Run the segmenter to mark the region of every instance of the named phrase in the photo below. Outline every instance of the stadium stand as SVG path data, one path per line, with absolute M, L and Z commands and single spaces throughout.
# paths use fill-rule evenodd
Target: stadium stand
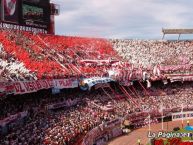
M 181 108 L 181 104 L 184 104 L 184 110 L 193 110 L 193 93 L 192 82 L 181 82 L 189 80 L 184 78 L 177 81 L 169 75 L 173 74 L 180 78 L 186 75 L 191 78 L 192 70 L 192 41 L 178 41 L 138 40 L 110 40 L 95 38 L 88 38 L 40 34 L 22 31 L 0 29 L 0 93 L 5 93 L 0 95 L 2 100 L 0 102 L 0 144 L 16 144 L 20 145 L 53 144 L 79 145 L 85 141 L 90 137 L 89 133 L 95 132 L 99 144 L 103 144 L 112 138 L 122 134 L 122 132 L 111 124 L 118 124 L 120 118 L 129 120 L 133 128 L 138 128 L 148 125 L 148 113 L 151 112 L 151 123 L 157 123 L 161 117 L 160 106 L 164 103 L 164 115 L 166 116 L 174 112 L 179 112 Z M 110 77 L 115 80 L 106 86 L 103 84 L 97 88 L 93 87 L 89 89 L 91 91 L 81 91 L 80 88 L 86 86 L 82 80 L 95 77 Z M 164 86 L 161 81 L 156 85 L 146 88 L 145 81 L 156 81 L 151 78 L 161 76 L 165 76 L 158 78 L 167 81 Z M 54 88 L 52 83 L 56 83 L 54 87 L 65 92 L 53 95 L 50 88 Z M 71 88 L 57 88 L 57 82 L 61 85 L 73 87 Z M 46 87 L 45 82 L 41 83 L 37 81 L 51 81 L 50 87 Z M 110 134 L 106 129 L 109 125 L 112 130 Z M 93 79 L 88 83 L 98 84 Z M 68 80 L 62 84 L 60 79 Z M 105 139 L 101 136 L 101 132 L 104 132 Z M 19 93 L 13 91 L 21 89 Z M 72 78 L 76 80 L 67 82 Z M 125 86 L 121 85 L 126 80 Z M 1 90 L 5 84 L 5 90 Z M 22 92 L 23 87 L 27 90 Z M 18 82 L 22 82 L 19 87 Z M 97 82 L 104 83 L 102 80 Z M 76 86 L 72 84 L 76 82 Z M 35 89 L 38 87 L 42 89 Z M 111 71 L 112 75 L 108 72 Z M 138 84 L 132 84 L 133 82 Z
M 164 65 L 162 66 L 173 65 L 177 65 L 192 64 L 192 49 L 193 43 L 192 41 L 184 40 L 179 41 L 159 40 L 123 40 L 115 39 L 113 40 L 109 40 L 112 42 L 113 46 L 118 53 L 120 55 L 125 59 L 130 61 L 130 62 L 136 66 L 140 66 L 141 65 L 145 68 L 152 67 L 157 64 Z
M 1 69 L 0 76 L 0 82 L 14 81 L 23 80 L 21 81 L 27 80 L 36 79 L 35 75 L 26 68 L 22 62 L 20 62 L 10 54 L 4 51 L 4 48 L 1 43 L 0 46 L 0 71 Z
M 104 39 L 86 38 L 74 37 L 54 36 L 42 34 L 39 35 L 28 32 L 24 32 L 5 30 L 1 30 L 1 42 L 6 52 L 16 57 L 17 59 L 25 64 L 26 68 L 35 73 L 38 79 L 53 78 L 63 78 L 71 76 L 84 75 L 93 75 L 97 76 L 99 75 L 103 75 L 105 70 L 105 66 L 98 64 L 98 60 L 114 60 L 116 59 L 116 52 L 112 49 L 111 45 L 108 41 Z M 93 61 L 89 64 L 86 64 L 86 60 L 89 62 L 89 60 Z M 110 65 L 110 63 L 106 63 L 105 65 Z
M 1 101 L 0 107 L 2 108 L 1 117 L 1 121 L 6 118 L 21 112 L 27 112 L 27 114 L 19 124 L 15 121 L 7 123 L 7 130 L 9 133 L 1 138 L 1 144 L 65 144 L 69 145 L 77 143 L 78 140 L 93 128 L 103 123 L 108 122 L 120 117 L 124 117 L 128 118 L 134 127 L 137 128 L 148 125 L 148 121 L 147 119 L 148 114 L 147 110 L 149 108 L 152 115 L 151 118 L 151 123 L 157 123 L 161 114 L 160 109 L 161 104 L 164 103 L 164 112 L 174 112 L 181 109 L 180 107 L 183 102 L 185 110 L 193 110 L 192 83 L 186 83 L 182 85 L 181 83 L 176 83 L 174 84 L 165 86 L 159 85 L 153 88 L 155 92 L 158 88 L 161 94 L 153 96 L 145 95 L 145 92 L 136 88 L 136 92 L 142 92 L 139 98 L 136 94 L 132 96 L 133 100 L 139 102 L 136 104 L 131 101 L 127 95 L 119 89 L 115 92 L 118 94 L 114 94 L 110 88 L 94 90 L 90 92 L 81 92 L 73 89 L 67 93 L 62 93 L 58 95 L 52 95 L 49 91 L 44 91 L 31 94 L 26 97 L 26 95 L 13 97 L 9 97 L 3 101 Z M 103 110 L 104 106 L 108 106 L 109 110 Z M 130 87 L 126 87 L 129 93 Z M 119 95 L 123 97 L 116 97 Z M 145 105 L 148 108 L 144 108 Z

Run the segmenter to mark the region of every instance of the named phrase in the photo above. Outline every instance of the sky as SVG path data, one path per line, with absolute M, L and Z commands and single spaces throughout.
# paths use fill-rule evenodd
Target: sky
M 193 0 L 50 0 L 54 3 L 60 5 L 60 15 L 55 17 L 56 29 L 56 34 L 64 35 L 77 36 L 96 37 L 109 38 L 132 39 L 162 39 L 162 28 L 193 28 Z M 167 35 L 166 39 L 176 39 L 179 37 L 176 35 Z M 182 39 L 193 38 L 193 35 L 182 35 L 181 37 Z

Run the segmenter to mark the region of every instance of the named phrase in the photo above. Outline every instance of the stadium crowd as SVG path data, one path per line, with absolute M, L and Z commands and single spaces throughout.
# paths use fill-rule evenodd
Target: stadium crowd
M 146 90 L 144 87 L 140 88 L 135 86 L 125 87 L 115 84 L 113 88 L 101 88 L 87 92 L 83 92 L 77 89 L 69 89 L 67 92 L 53 95 L 50 90 L 43 90 L 39 92 L 14 96 L 10 94 L 0 101 L 0 144 L 10 145 L 30 145 L 47 144 L 58 145 L 62 144 L 71 145 L 76 143 L 93 128 L 99 125 L 118 118 L 123 118 L 127 117 L 135 128 L 147 125 L 148 112 L 151 112 L 151 123 L 157 123 L 162 111 L 167 115 L 167 112 L 174 112 L 182 110 L 181 105 L 182 103 L 185 110 L 193 110 L 193 83 L 174 83 L 163 86 L 153 86 Z M 164 66 L 173 65 L 177 65 L 192 64 L 193 56 L 192 41 L 184 41 L 130 40 L 119 40 L 117 39 L 108 41 L 103 39 L 74 37 L 56 36 L 41 34 L 34 34 L 30 32 L 22 32 L 6 30 L 0 30 L 0 82 L 19 81 L 47 79 L 55 79 L 66 78 L 74 76 L 81 77 L 104 76 L 111 67 L 117 64 L 112 64 L 113 61 L 122 60 L 116 52 L 130 63 L 117 62 L 118 69 L 127 69 L 131 63 L 137 68 L 141 67 L 146 68 L 152 68 L 159 63 Z M 23 112 L 24 119 L 15 122 L 14 115 Z M 141 78 L 142 71 L 137 72 Z M 116 51 L 112 50 L 114 46 Z
M 168 73 L 168 71 L 185 70 L 181 73 L 187 73 L 192 71 L 192 58 L 193 54 L 192 45 L 192 41 L 188 41 L 146 40 L 122 40 L 116 39 L 108 41 L 109 40 L 94 38 L 70 37 L 64 36 L 41 34 L 35 34 L 30 32 L 11 30 L 13 31 L 1 29 L 0 32 L 1 53 L 9 54 L 8 57 L 4 57 L 4 61 L 12 62 L 13 67 L 8 66 L 7 62 L 2 62 L 9 72 L 13 72 L 10 77 L 9 73 L 4 73 L 4 75 L 8 75 L 5 79 L 14 81 L 13 76 L 17 80 L 55 79 L 66 78 L 74 76 L 77 77 L 83 76 L 85 77 L 102 76 L 106 75 L 109 69 L 117 68 L 122 70 L 132 66 L 134 67 L 136 71 L 141 70 L 148 70 L 148 74 L 152 75 L 155 65 L 161 65 L 161 73 Z M 135 78 L 134 73 L 132 73 L 134 78 Z
M 129 115 L 131 121 L 136 128 L 147 125 L 147 111 L 152 112 L 151 123 L 157 123 L 157 117 L 160 117 L 160 107 L 163 103 L 163 110 L 171 109 L 171 111 L 181 110 L 181 104 L 184 104 L 184 108 L 189 109 L 193 109 L 193 102 L 192 83 L 187 83 L 183 84 L 177 83 L 175 84 L 169 85 L 162 87 L 156 87 L 152 89 L 148 95 L 143 91 L 136 88 L 134 93 L 129 92 L 130 88 L 126 88 L 131 95 L 132 99 L 128 97 L 126 93 L 122 92 L 117 86 L 115 94 L 110 88 L 102 88 L 88 92 L 72 91 L 68 93 L 64 93 L 53 95 L 48 92 L 39 92 L 29 95 L 10 97 L 1 102 L 0 107 L 3 108 L 1 114 L 1 119 L 2 119 L 17 112 L 28 111 L 28 116 L 23 126 L 13 124 L 8 126 L 10 127 L 7 135 L 2 135 L 0 142 L 2 144 L 24 144 L 28 145 L 32 144 L 65 144 L 70 145 L 75 143 L 90 130 L 96 126 L 111 120 Z M 111 107 L 110 111 L 101 109 L 105 106 Z M 57 107 L 57 103 L 61 102 L 65 102 L 63 106 Z M 52 108 L 46 107 L 52 104 L 56 104 L 56 108 Z M 144 115 L 137 116 L 136 113 L 144 113 Z M 159 90 L 159 94 L 155 95 L 154 90 L 157 94 L 156 90 Z
M 36 78 L 33 72 L 31 72 L 26 68 L 22 62 L 20 62 L 10 54 L 4 51 L 4 48 L 1 43 L 0 46 L 0 82 L 16 81 L 21 80 L 21 81 L 28 80 L 36 79 Z
M 179 41 L 159 40 L 129 40 L 113 39 L 111 40 L 110 40 L 112 44 L 114 49 L 118 52 L 118 54 L 131 63 L 136 66 L 141 66 L 145 68 L 152 67 L 156 65 L 157 64 L 161 64 L 165 66 L 170 65 L 188 64 L 192 64 L 193 57 L 193 42 L 191 41 L 185 40 Z
M 39 79 L 65 78 L 71 76 L 81 76 L 79 75 L 89 76 L 93 75 L 96 76 L 103 75 L 107 69 L 111 66 L 110 60 L 117 60 L 118 56 L 116 52 L 113 49 L 111 45 L 107 40 L 103 39 L 90 38 L 72 37 L 59 36 L 53 35 L 55 36 L 44 34 L 36 34 L 29 32 L 13 30 L 1 29 L 0 32 L 0 41 L 4 49 L 4 51 L 16 58 L 21 62 L 23 62 L 24 66 L 31 72 L 35 73 L 36 77 Z M 105 60 L 107 63 L 99 63 L 98 60 Z M 88 61 L 91 60 L 92 62 Z

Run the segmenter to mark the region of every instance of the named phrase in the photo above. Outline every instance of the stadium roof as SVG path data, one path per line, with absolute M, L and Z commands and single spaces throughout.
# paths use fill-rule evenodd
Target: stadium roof
M 193 29 L 162 29 L 163 34 L 193 34 Z
M 193 29 L 166 29 L 162 28 L 162 31 L 163 35 L 162 39 L 164 39 L 165 34 L 176 34 L 180 35 L 178 37 L 178 41 L 182 33 L 183 34 L 193 34 Z

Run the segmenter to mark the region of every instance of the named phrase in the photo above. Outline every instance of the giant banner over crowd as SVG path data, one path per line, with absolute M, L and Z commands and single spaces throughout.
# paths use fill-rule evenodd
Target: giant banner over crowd
M 60 89 L 69 88 L 73 88 L 78 87 L 78 83 L 77 79 L 72 78 L 70 79 L 49 80 L 45 80 L 29 81 L 21 81 L 9 83 L 6 83 L 0 82 L 0 92 L 6 92 L 8 94 L 22 94 L 36 92 L 43 89 L 56 88 Z
M 4 92 L 7 94 L 22 94 L 36 92 L 43 89 L 55 88 L 55 89 L 74 88 L 79 87 L 84 90 L 89 90 L 94 86 L 98 84 L 102 85 L 113 81 L 115 81 L 107 77 L 102 78 L 98 77 L 96 77 L 94 78 L 84 79 L 79 82 L 76 78 L 63 79 L 45 80 L 27 81 L 8 82 L 7 83 L 3 82 L 0 82 L 0 92 Z M 86 86 L 88 87 L 85 87 Z

